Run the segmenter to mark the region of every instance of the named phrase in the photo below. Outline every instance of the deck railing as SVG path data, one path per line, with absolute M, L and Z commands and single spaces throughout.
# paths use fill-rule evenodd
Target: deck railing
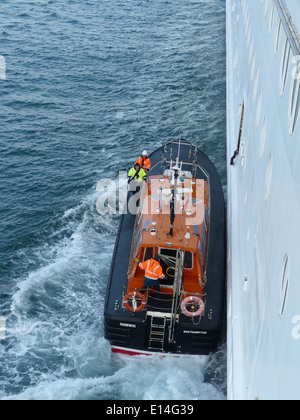
M 193 297 L 200 298 L 205 304 L 206 300 L 206 294 L 192 293 L 188 291 L 182 290 L 176 295 L 177 299 L 174 301 L 173 294 L 161 291 L 157 292 L 149 288 L 146 296 L 145 294 L 146 303 L 142 310 L 143 312 L 159 313 L 172 319 L 176 320 L 178 316 L 181 312 L 181 303 L 185 298 L 189 297 Z M 123 303 L 124 301 L 124 297 L 131 293 L 137 295 L 133 298 L 137 301 L 135 305 L 139 306 L 141 302 L 139 296 L 141 289 L 137 288 L 129 288 L 123 285 Z M 200 316 L 205 316 L 205 311 L 204 313 Z M 123 304 L 122 306 L 125 310 L 126 309 Z

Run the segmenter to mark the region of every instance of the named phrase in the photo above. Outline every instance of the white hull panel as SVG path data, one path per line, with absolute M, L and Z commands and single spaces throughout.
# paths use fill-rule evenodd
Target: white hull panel
M 271 1 L 253 0 L 227 0 L 227 89 L 228 122 L 227 135 L 228 161 L 228 399 L 300 399 L 300 393 L 300 168 L 300 123 L 297 119 L 292 133 L 292 93 L 295 86 L 294 72 L 295 67 L 293 50 L 286 56 L 287 67 L 283 65 L 287 40 L 286 33 L 282 25 L 279 32 L 279 12 L 276 4 Z M 237 147 L 243 101 L 245 105 L 244 121 L 239 154 L 234 165 L 230 165 L 230 159 Z M 295 24 L 300 29 L 300 2 L 291 0 L 286 2 Z

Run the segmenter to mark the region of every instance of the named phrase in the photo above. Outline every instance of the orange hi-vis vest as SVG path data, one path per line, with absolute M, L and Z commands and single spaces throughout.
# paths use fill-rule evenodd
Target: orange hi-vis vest
M 152 280 L 164 279 L 165 275 L 164 274 L 161 266 L 160 263 L 153 259 L 149 259 L 143 263 L 139 263 L 139 267 L 144 270 L 145 270 L 145 277 L 146 277 Z
M 151 167 L 151 162 L 149 158 L 143 158 L 142 156 L 137 159 L 136 163 L 139 163 L 144 170 L 146 170 L 150 171 Z

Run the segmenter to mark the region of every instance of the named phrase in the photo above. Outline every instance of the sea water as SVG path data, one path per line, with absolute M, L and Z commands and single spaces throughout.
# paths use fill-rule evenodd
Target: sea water
M 0 170 L 0 399 L 167 399 L 224 399 L 226 395 L 226 344 L 206 359 L 161 359 L 157 357 L 120 358 L 111 354 L 109 343 L 104 338 L 103 312 L 110 265 L 120 216 L 116 214 L 100 215 L 95 207 L 98 200 L 97 183 L 104 178 L 117 181 L 119 172 L 128 170 L 144 149 L 150 152 L 172 138 L 183 137 L 194 142 L 212 159 L 220 174 L 226 194 L 225 131 L 225 2 L 220 0 L 1 0 L 0 52 L 1 60 L 0 97 L 1 103 Z

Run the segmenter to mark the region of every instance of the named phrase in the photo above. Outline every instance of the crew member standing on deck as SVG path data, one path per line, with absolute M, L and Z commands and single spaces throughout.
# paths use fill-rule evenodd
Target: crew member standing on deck
M 137 159 L 136 163 L 139 163 L 143 170 L 147 171 L 145 172 L 148 173 L 150 171 L 151 167 L 151 162 L 149 157 L 148 156 L 148 152 L 145 150 L 144 150 L 141 156 Z
M 158 292 L 160 292 L 160 285 L 159 280 L 163 280 L 165 277 L 163 270 L 160 264 L 161 259 L 159 255 L 155 255 L 155 257 L 148 260 L 143 263 L 140 262 L 137 260 L 138 263 L 138 267 L 145 271 L 144 286 L 142 290 L 141 288 L 141 293 L 145 293 L 148 287 L 152 287 Z
M 133 168 L 132 167 L 128 173 L 128 180 L 129 184 L 130 182 L 136 180 L 134 181 L 142 182 L 144 179 L 146 182 L 147 178 L 147 172 L 143 170 L 140 164 L 139 163 L 135 163 L 135 165 Z

